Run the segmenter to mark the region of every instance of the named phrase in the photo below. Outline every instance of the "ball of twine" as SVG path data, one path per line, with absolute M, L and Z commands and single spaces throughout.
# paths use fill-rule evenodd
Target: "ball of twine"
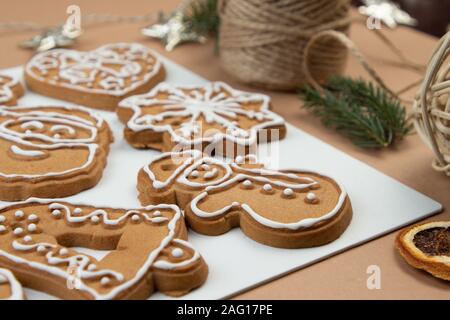
M 322 84 L 332 76 L 343 72 L 347 56 L 347 48 L 341 41 L 331 36 L 316 36 L 322 32 L 332 30 L 346 34 L 351 21 L 349 16 L 350 0 L 221 0 L 219 4 L 219 13 L 221 21 L 219 36 L 221 63 L 224 69 L 241 81 L 245 83 L 269 89 L 282 90 L 294 90 L 303 85 L 313 82 Z
M 419 134 L 422 138 L 431 148 L 434 152 L 436 157 L 433 161 L 432 165 L 435 170 L 443 172 L 450 177 L 450 73 L 450 63 L 449 59 L 450 47 L 450 31 L 441 39 L 430 60 L 423 82 L 414 102 L 413 107 L 415 118 L 415 126 Z

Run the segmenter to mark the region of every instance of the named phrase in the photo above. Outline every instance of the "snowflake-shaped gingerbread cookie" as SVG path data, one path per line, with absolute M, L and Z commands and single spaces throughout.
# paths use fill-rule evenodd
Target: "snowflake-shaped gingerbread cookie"
M 279 171 L 266 168 L 259 164 L 250 162 L 251 156 L 239 157 L 235 161 L 229 162 L 209 157 L 196 150 L 164 153 L 139 171 L 138 182 L 139 198 L 142 204 L 167 203 L 175 203 L 185 210 L 186 219 L 190 227 L 197 232 L 208 235 L 218 235 L 238 226 L 251 238 L 261 243 L 275 247 L 294 248 L 317 246 L 331 242 L 340 236 L 351 221 L 352 211 L 350 200 L 343 186 L 330 177 L 319 173 L 297 169 Z
M 175 148 L 185 149 L 189 148 L 201 149 L 208 154 L 225 154 L 231 151 L 236 152 L 236 148 L 240 148 L 238 154 L 249 153 L 249 149 L 258 142 L 268 142 L 285 137 L 286 129 L 283 118 L 270 111 L 270 99 L 267 95 L 245 92 L 236 90 L 221 82 L 213 82 L 202 86 L 176 86 L 166 83 L 162 83 L 153 88 L 149 93 L 130 97 L 121 102 L 117 111 L 119 117 L 126 125 L 124 132 L 125 137 L 132 146 L 139 148 L 150 148 L 165 151 L 171 151 Z
M 12 270 L 19 280 L 25 280 L 29 286 L 64 299 L 146 299 L 155 291 L 175 296 L 182 295 L 199 286 L 206 280 L 208 269 L 200 254 L 186 241 L 187 233 L 182 214 L 176 205 L 160 205 L 128 210 L 111 208 L 99 208 L 56 201 L 32 198 L 27 201 L 0 208 L 0 267 L 5 266 Z M 97 259 L 87 251 L 72 247 L 110 251 L 101 259 Z

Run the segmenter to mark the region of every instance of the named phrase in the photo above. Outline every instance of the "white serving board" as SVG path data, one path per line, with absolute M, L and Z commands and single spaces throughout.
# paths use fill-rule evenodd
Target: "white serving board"
M 235 229 L 224 235 L 211 237 L 189 232 L 189 240 L 200 252 L 209 266 L 210 273 L 206 283 L 200 288 L 181 298 L 188 299 L 218 299 L 230 296 L 321 260 L 438 212 L 443 208 L 440 204 L 312 136 L 289 124 L 286 138 L 277 145 L 281 154 L 279 164 L 280 168 L 301 168 L 319 171 L 329 174 L 340 181 L 346 188 L 352 203 L 354 214 L 351 224 L 339 239 L 330 244 L 316 248 L 302 249 L 278 249 L 260 244 L 246 237 L 239 229 Z M 136 189 L 136 175 L 138 170 L 159 153 L 155 151 L 133 149 L 123 138 L 123 127 L 114 114 L 107 112 L 99 112 L 109 123 L 114 133 L 115 138 L 102 179 L 96 187 L 66 199 L 67 201 L 87 203 L 98 206 L 126 207 L 130 208 L 139 207 Z M 167 72 L 167 81 L 176 84 L 205 84 L 207 80 L 163 57 Z M 19 105 L 71 105 L 67 103 L 28 92 L 19 101 Z M 44 293 L 26 289 L 26 293 L 29 299 L 51 299 L 52 297 Z M 22 67 L 17 67 L 0 71 L 17 77 L 22 74 Z M 164 299 L 168 297 L 158 293 L 152 296 L 153 299 Z M 99 258 L 106 253 L 90 252 Z

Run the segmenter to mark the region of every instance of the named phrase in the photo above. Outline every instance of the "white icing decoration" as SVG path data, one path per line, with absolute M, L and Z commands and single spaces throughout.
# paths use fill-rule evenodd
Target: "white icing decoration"
M 28 231 L 33 232 L 37 230 L 37 228 L 36 224 L 32 223 L 28 225 L 28 228 L 27 226 Z
M 28 217 L 28 221 L 33 222 L 35 222 L 39 220 L 38 216 L 35 214 L 30 214 Z
M 24 293 L 21 285 L 10 270 L 0 268 L 0 284 L 4 283 L 8 283 L 10 288 L 11 295 L 6 299 L 8 300 L 23 300 L 24 298 Z
M 176 258 L 181 258 L 183 256 L 184 252 L 181 248 L 174 248 L 173 250 L 172 248 L 171 255 Z
M 153 212 L 153 216 L 158 217 L 156 216 L 161 216 L 161 212 L 157 210 Z
M 46 154 L 45 153 L 45 152 L 37 150 L 27 150 L 23 149 L 16 145 L 11 145 L 10 150 L 13 153 L 20 156 L 27 157 L 40 157 Z
M 139 215 L 134 215 L 131 217 L 132 221 L 135 221 L 136 222 L 140 220 L 140 219 Z
M 317 195 L 316 197 L 315 193 L 311 192 L 308 192 L 306 196 L 306 197 L 308 200 L 313 201 L 317 199 Z
M 263 186 L 263 190 L 267 192 L 272 191 L 272 186 L 269 184 L 264 184 Z
M 4 215 L 0 215 L 0 223 L 2 223 L 6 221 L 6 219 Z
M 31 242 L 32 241 L 32 237 L 28 235 L 26 236 L 22 239 L 26 242 Z
M 217 168 L 213 168 L 212 170 L 205 173 L 204 176 L 205 179 L 209 179 L 213 178 L 218 175 L 218 170 Z
M 283 190 L 283 195 L 284 195 L 288 197 L 290 197 L 294 195 L 294 191 L 290 188 L 287 188 Z
M 57 209 L 51 211 L 53 212 L 51 213 L 54 217 L 58 217 L 61 216 L 61 211 Z
M 0 225 L 0 232 L 5 232 L 6 231 L 6 227 L 2 225 Z
M 50 82 L 40 75 L 39 71 L 44 76 L 46 71 L 51 70 L 58 72 L 60 82 L 54 84 L 58 86 L 77 90 L 82 92 L 106 94 L 116 96 L 122 96 L 132 91 L 150 81 L 160 70 L 162 65 L 159 59 L 154 52 L 139 44 L 135 43 L 117 43 L 103 46 L 93 51 L 85 52 L 63 49 L 57 49 L 46 52 L 39 53 L 32 58 L 25 68 L 27 75 L 44 82 L 46 81 Z M 148 61 L 153 64 L 150 68 L 143 72 L 139 61 Z M 93 88 L 92 84 L 98 78 L 99 88 Z M 114 50 L 121 50 L 121 53 Z M 125 85 L 126 80 L 129 84 Z M 38 72 L 34 72 L 36 68 Z M 138 77 L 141 73 L 142 77 Z
M 14 215 L 15 215 L 16 218 L 23 218 L 24 216 L 24 212 L 20 210 L 17 210 Z
M 198 207 L 198 203 L 208 196 L 208 192 L 223 189 L 233 185 L 235 183 L 247 179 L 262 182 L 268 184 L 286 188 L 290 188 L 294 190 L 301 190 L 308 188 L 317 184 L 317 182 L 313 182 L 305 184 L 301 183 L 298 184 L 289 182 L 284 182 L 276 180 L 271 180 L 267 177 L 263 176 L 253 176 L 241 173 L 222 183 L 214 186 L 209 186 L 205 188 L 205 191 L 197 195 L 190 203 L 191 211 L 196 215 L 203 218 L 214 217 L 223 215 L 230 211 L 233 206 L 233 204 L 228 205 L 220 209 L 213 212 L 207 212 L 202 210 Z M 310 227 L 322 221 L 330 219 L 338 213 L 341 209 L 347 196 L 347 194 L 343 186 L 341 185 L 335 180 L 340 190 L 340 194 L 337 202 L 334 208 L 326 214 L 316 218 L 307 218 L 291 223 L 284 223 L 271 220 L 260 215 L 256 212 L 247 204 L 241 204 L 241 208 L 257 221 L 263 225 L 275 229 L 286 228 L 292 230 L 296 230 Z M 313 180 L 305 177 L 300 178 L 295 174 L 287 174 L 279 172 L 278 176 L 284 175 L 294 180 L 295 176 L 297 180 Z M 297 170 L 297 172 L 306 173 L 306 171 Z M 257 169 L 252 169 L 251 172 L 255 173 Z M 288 170 L 292 172 L 296 170 Z
M 102 286 L 106 286 L 110 284 L 111 280 L 107 277 L 102 277 L 100 281 L 100 282 Z
M 22 123 L 20 127 L 23 129 L 28 129 L 30 128 L 35 129 L 39 129 L 39 130 L 44 128 L 44 124 L 40 121 L 34 120 L 33 120 L 26 122 Z
M 18 227 L 13 230 L 14 235 L 18 235 L 22 234 L 24 230 L 22 229 L 24 228 Z
M 80 208 L 75 208 L 73 211 L 74 214 L 81 214 L 82 213 L 82 209 Z
M 196 170 L 195 170 L 191 172 L 190 177 L 194 177 L 195 178 L 199 177 L 199 172 Z
M 249 180 L 245 180 L 243 183 L 244 186 L 247 187 L 247 188 L 252 186 L 252 182 Z
M 258 130 L 285 124 L 283 118 L 269 110 L 270 99 L 267 95 L 244 92 L 236 90 L 221 82 L 212 82 L 204 86 L 182 86 L 174 87 L 167 83 L 161 83 L 155 87 L 148 93 L 127 98 L 121 102 L 118 106 L 133 110 L 133 116 L 128 120 L 127 127 L 131 130 L 137 132 L 145 130 L 150 130 L 158 132 L 168 132 L 171 136 L 172 140 L 181 145 L 199 144 L 204 142 L 217 143 L 225 139 L 242 145 L 250 145 L 256 143 Z M 192 139 L 190 133 L 198 130 L 198 121 L 202 116 L 207 123 L 214 123 L 226 128 L 225 132 L 207 136 L 198 135 Z M 176 130 L 169 124 L 158 124 L 161 120 L 173 117 L 191 117 L 183 125 L 181 129 Z M 236 121 L 240 117 L 245 117 L 249 119 L 256 119 L 260 122 L 247 129 L 242 129 Z M 142 108 L 163 105 L 164 112 L 157 114 L 142 114 Z M 247 110 L 242 107 L 243 103 L 261 103 L 258 111 Z M 156 98 L 159 92 L 167 92 L 169 96 L 165 99 Z M 229 96 L 225 95 L 222 90 L 229 92 Z M 189 94 L 182 90 L 193 90 Z M 236 136 L 230 133 L 237 132 Z
M 91 220 L 93 223 L 98 223 L 100 220 L 101 219 L 97 216 L 93 216 L 92 215 Z
M 64 256 L 68 254 L 69 252 L 67 248 L 62 248 L 59 250 L 59 254 L 62 256 Z
M 87 269 L 88 271 L 92 271 L 96 269 L 97 268 L 96 264 L 91 263 L 91 264 L 88 265 Z
M 183 240 L 179 239 L 174 239 L 173 242 L 175 243 L 191 249 L 194 253 L 192 257 L 189 259 L 174 263 L 175 262 L 170 262 L 166 260 L 159 260 L 155 262 L 153 266 L 160 269 L 167 270 L 171 270 L 187 266 L 191 264 L 197 260 L 200 259 L 200 255 L 198 251 L 193 248 L 189 243 Z

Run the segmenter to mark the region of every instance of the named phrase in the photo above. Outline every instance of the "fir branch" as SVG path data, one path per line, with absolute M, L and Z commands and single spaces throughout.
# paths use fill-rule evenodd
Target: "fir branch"
M 194 31 L 200 34 L 205 35 L 217 35 L 219 26 L 220 19 L 217 12 L 217 0 L 195 0 L 191 5 L 191 10 L 190 14 L 186 16 L 186 22 L 190 24 Z
M 412 124 L 407 121 L 405 109 L 401 105 L 398 99 L 394 98 L 382 89 L 362 80 L 355 80 L 344 77 L 335 77 L 329 81 L 324 92 L 319 91 L 308 86 L 299 93 L 304 101 L 304 107 L 312 111 L 312 113 L 319 117 L 326 126 L 334 128 L 348 137 L 358 146 L 364 148 L 377 148 L 388 147 L 412 131 Z

